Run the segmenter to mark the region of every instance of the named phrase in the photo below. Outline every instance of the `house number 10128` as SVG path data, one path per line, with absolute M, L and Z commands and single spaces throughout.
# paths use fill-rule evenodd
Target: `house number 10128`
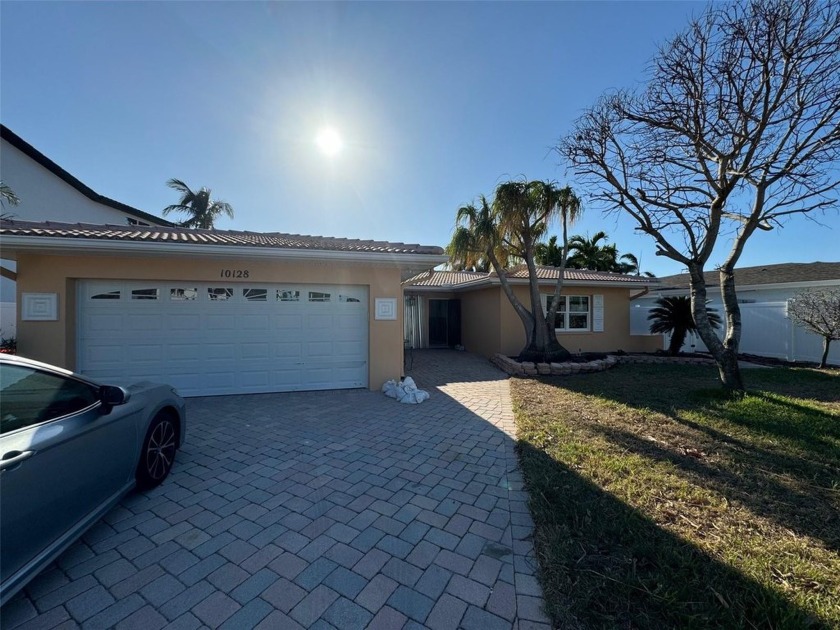
M 227 269 L 222 269 L 220 273 L 220 278 L 232 278 L 245 279 L 249 278 L 249 270 Z

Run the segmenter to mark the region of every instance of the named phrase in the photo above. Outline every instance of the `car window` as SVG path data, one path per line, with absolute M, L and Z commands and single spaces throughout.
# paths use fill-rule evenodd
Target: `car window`
M 6 433 L 25 427 L 51 420 L 77 412 L 91 406 L 98 401 L 98 393 L 96 388 L 77 380 L 37 370 L 29 367 L 9 364 L 0 364 L 0 433 Z

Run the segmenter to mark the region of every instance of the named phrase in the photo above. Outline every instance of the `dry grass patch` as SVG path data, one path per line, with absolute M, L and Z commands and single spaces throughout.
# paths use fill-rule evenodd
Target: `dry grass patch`
M 840 374 L 788 369 L 751 370 L 746 376 L 752 393 L 736 400 L 721 394 L 713 367 L 627 365 L 599 374 L 571 378 L 511 381 L 521 457 L 536 525 L 535 540 L 549 613 L 559 627 L 696 628 L 718 627 L 771 628 L 840 627 Z

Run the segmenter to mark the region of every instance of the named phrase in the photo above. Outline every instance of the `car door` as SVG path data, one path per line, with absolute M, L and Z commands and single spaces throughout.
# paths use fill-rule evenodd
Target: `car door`
M 108 414 L 99 399 L 98 387 L 73 377 L 24 365 L 2 363 L 0 367 L 0 495 L 2 502 L 0 513 L 0 576 L 4 583 L 29 563 L 51 548 L 66 534 L 73 531 L 101 506 L 131 483 L 136 462 L 137 438 L 134 422 L 112 409 Z

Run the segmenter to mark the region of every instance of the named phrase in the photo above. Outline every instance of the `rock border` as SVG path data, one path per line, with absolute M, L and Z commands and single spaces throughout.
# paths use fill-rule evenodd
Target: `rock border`
M 501 354 L 496 354 L 489 360 L 497 367 L 509 375 L 522 377 L 551 375 L 560 376 L 583 373 L 601 372 L 620 364 L 683 364 L 706 365 L 714 363 L 712 359 L 691 357 L 675 357 L 644 355 L 609 355 L 604 359 L 595 360 L 587 362 L 542 363 L 520 362 Z

